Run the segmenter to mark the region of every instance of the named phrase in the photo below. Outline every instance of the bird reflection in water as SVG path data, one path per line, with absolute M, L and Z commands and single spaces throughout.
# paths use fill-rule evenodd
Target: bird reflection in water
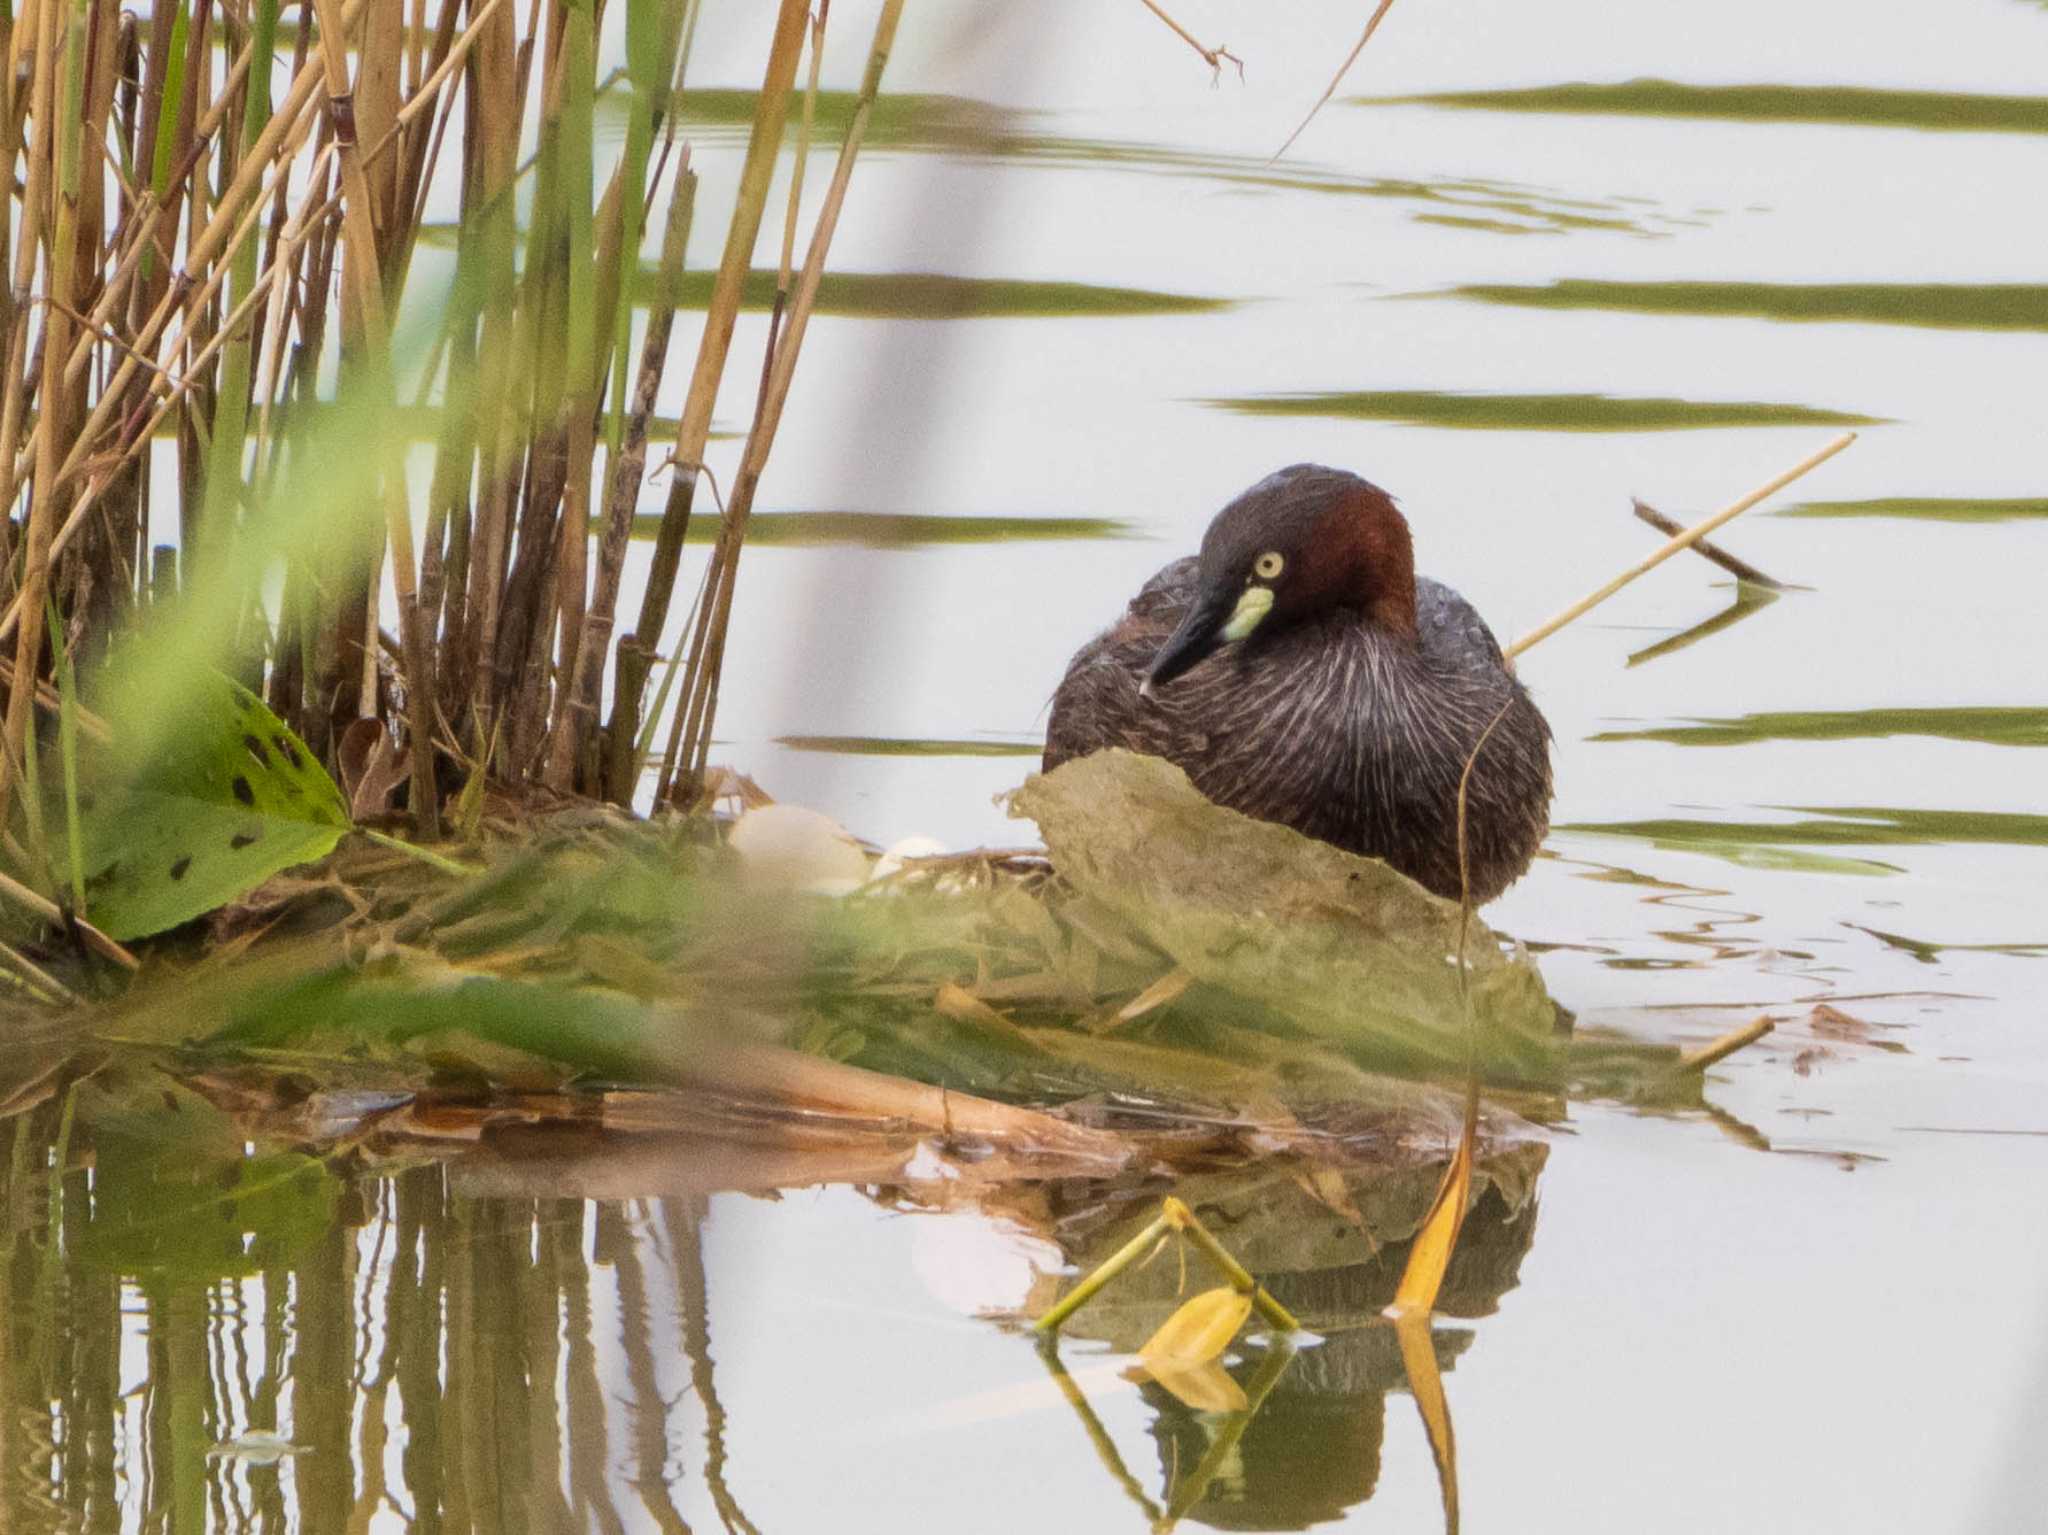
M 1335 1210 L 1282 1169 L 1264 1168 L 1181 1193 L 1319 1340 L 1303 1346 L 1273 1338 L 1243 1349 L 1229 1371 L 1245 1405 L 1218 1412 L 1150 1378 L 1140 1380 L 1158 1460 L 1158 1498 L 1147 1493 L 1050 1343 L 1043 1356 L 1108 1472 L 1157 1529 L 1188 1519 L 1216 1529 L 1278 1531 L 1323 1524 L 1370 1500 L 1379 1482 L 1389 1392 L 1441 1393 L 1440 1379 L 1477 1340 L 1472 1328 L 1420 1326 L 1421 1355 L 1382 1314 L 1400 1283 L 1414 1230 L 1440 1168 L 1425 1166 L 1346 1175 L 1351 1212 Z M 1518 1281 L 1520 1264 L 1533 1242 L 1545 1145 L 1528 1142 L 1480 1162 L 1477 1199 L 1467 1217 L 1435 1308 L 1439 1316 L 1470 1320 L 1490 1315 Z M 1173 1303 L 1181 1280 L 1177 1265 L 1163 1260 L 1125 1273 L 1117 1286 L 1066 1324 L 1066 1333 L 1132 1352 Z M 1151 1208 L 1125 1200 L 1115 1214 L 1063 1211 L 1060 1225 L 1085 1231 L 1068 1249 L 1081 1271 L 1121 1243 Z M 1455 1509 L 1455 1485 L 1442 1465 L 1447 1509 Z

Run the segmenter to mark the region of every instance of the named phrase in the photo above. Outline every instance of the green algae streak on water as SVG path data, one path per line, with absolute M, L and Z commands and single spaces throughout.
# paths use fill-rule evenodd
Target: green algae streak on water
M 1712 281 L 1618 281 L 1563 279 L 1541 286 L 1517 284 L 1467 284 L 1444 291 L 1442 298 L 1546 310 L 1606 310 L 1648 315 L 1745 317 L 1788 322 L 1846 322 L 1969 330 L 2048 331 L 2048 285 L 2028 283 L 1772 283 Z
M 1244 415 L 1333 417 L 1468 430 L 1616 433 L 1722 429 L 1734 427 L 1861 426 L 1881 424 L 1883 418 L 1800 405 L 1743 401 L 1711 401 L 1665 398 L 1618 398 L 1601 395 L 1512 395 L 1410 391 L 1354 391 L 1334 393 L 1228 397 L 1202 401 L 1206 405 Z
M 1762 124 L 1828 124 L 1947 132 L 2048 133 L 2048 97 L 1795 84 L 1695 85 L 1653 78 L 1611 83 L 1582 82 L 1504 90 L 1442 92 L 1418 95 L 1351 98 L 1357 106 L 1417 105 L 1475 111 L 1693 119 Z

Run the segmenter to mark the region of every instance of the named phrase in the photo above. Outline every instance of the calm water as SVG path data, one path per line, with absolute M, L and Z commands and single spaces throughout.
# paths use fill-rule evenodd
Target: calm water
M 1463 589 L 1504 637 L 1522 632 L 1650 547 L 1631 495 L 1681 517 L 1727 501 L 1818 447 L 1836 417 L 1874 418 L 1857 447 L 1727 533 L 1728 545 L 1794 589 L 1760 602 L 1701 560 L 1674 561 L 1523 661 L 1556 732 L 1559 795 L 1548 855 L 1489 915 L 1538 948 L 1551 990 L 1588 1021 L 1690 1044 L 1768 1009 L 1788 1022 L 1715 1074 L 1713 1115 L 1674 1120 L 1575 1107 L 1497 1264 L 1439 1333 L 1468 1530 L 2006 1531 L 2039 1520 L 2048 1394 L 2048 1006 L 2047 467 L 2043 431 L 2047 142 L 2040 112 L 1963 100 L 2038 92 L 2048 13 L 2018 0 L 1965 0 L 1928 19 L 1845 3 L 1397 7 L 1342 95 L 1408 96 L 1638 79 L 1949 92 L 1952 102 L 1812 90 L 1755 114 L 1707 93 L 1505 97 L 1474 106 L 1334 102 L 1280 167 L 1264 164 L 1356 35 L 1356 5 L 1180 6 L 1183 21 L 1248 61 L 1220 83 L 1138 4 L 1040 0 L 1029 7 L 914 6 L 889 84 L 985 104 L 928 111 L 861 164 L 833 260 L 849 273 L 941 273 L 1011 285 L 949 290 L 958 318 L 832 315 L 814 325 L 763 499 L 779 511 L 1113 522 L 1119 536 L 766 545 L 746 559 L 717 755 L 879 842 L 927 832 L 959 847 L 1030 839 L 990 799 L 1022 777 L 1065 658 L 1236 492 L 1277 465 L 1313 458 L 1359 470 L 1403 500 L 1424 570 Z M 279 1163 L 286 1208 L 251 1207 L 203 1254 L 92 1235 L 139 1200 L 118 1157 L 70 1180 L 61 1250 L 34 1243 L 45 1194 L 23 1170 L 57 1127 L 46 1110 L 11 1173 L 2 1528 L 430 1529 L 1105 1530 L 1147 1527 L 1229 1426 L 1120 1379 L 1110 1337 L 1066 1350 L 1099 1435 L 1006 1324 L 1060 1258 L 1042 1208 L 983 1209 L 911 1178 L 754 1197 L 690 1154 L 544 1178 L 482 1162 L 379 1179 Z M 1190 1519 L 1229 1529 L 1440 1527 L 1436 1474 L 1397 1360 L 1371 1329 L 1333 1330 L 1285 1371 Z M 697 78 L 742 87 L 758 74 L 763 7 L 708 6 Z M 698 153 L 706 209 L 730 197 L 736 141 L 714 130 Z M 867 8 L 841 0 L 827 76 L 856 77 Z M 276 1462 L 205 1452 L 255 1427 L 303 1449 Z M 743 423 L 752 368 L 738 365 L 721 424 Z M 722 231 L 702 219 L 693 260 L 708 266 Z M 734 356 L 757 356 L 761 319 L 745 316 Z

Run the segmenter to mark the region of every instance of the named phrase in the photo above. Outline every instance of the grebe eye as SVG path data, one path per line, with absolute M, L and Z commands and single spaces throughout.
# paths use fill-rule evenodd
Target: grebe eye
M 1262 579 L 1271 580 L 1277 578 L 1285 567 L 1285 558 L 1277 551 L 1267 551 L 1260 554 L 1254 562 L 1254 573 Z

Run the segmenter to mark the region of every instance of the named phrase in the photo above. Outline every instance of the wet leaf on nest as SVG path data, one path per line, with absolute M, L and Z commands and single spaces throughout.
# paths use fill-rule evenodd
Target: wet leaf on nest
M 1031 779 L 1011 797 L 1012 813 L 1038 822 L 1061 879 L 1167 955 L 1191 976 L 1373 1057 L 1374 1063 L 1412 1068 L 1462 1066 L 1467 1034 L 1455 963 L 1460 911 L 1383 864 L 1221 808 L 1199 794 L 1179 767 L 1114 749 L 1073 761 Z M 1471 1005 L 1488 1059 L 1503 1068 L 1539 1072 L 1552 1065 L 1555 1012 L 1532 961 L 1476 923 L 1469 944 Z
M 1183 1303 L 1138 1350 L 1139 1356 L 1150 1369 L 1188 1369 L 1214 1362 L 1228 1346 L 1252 1311 L 1252 1296 L 1223 1285 L 1200 1293 Z

